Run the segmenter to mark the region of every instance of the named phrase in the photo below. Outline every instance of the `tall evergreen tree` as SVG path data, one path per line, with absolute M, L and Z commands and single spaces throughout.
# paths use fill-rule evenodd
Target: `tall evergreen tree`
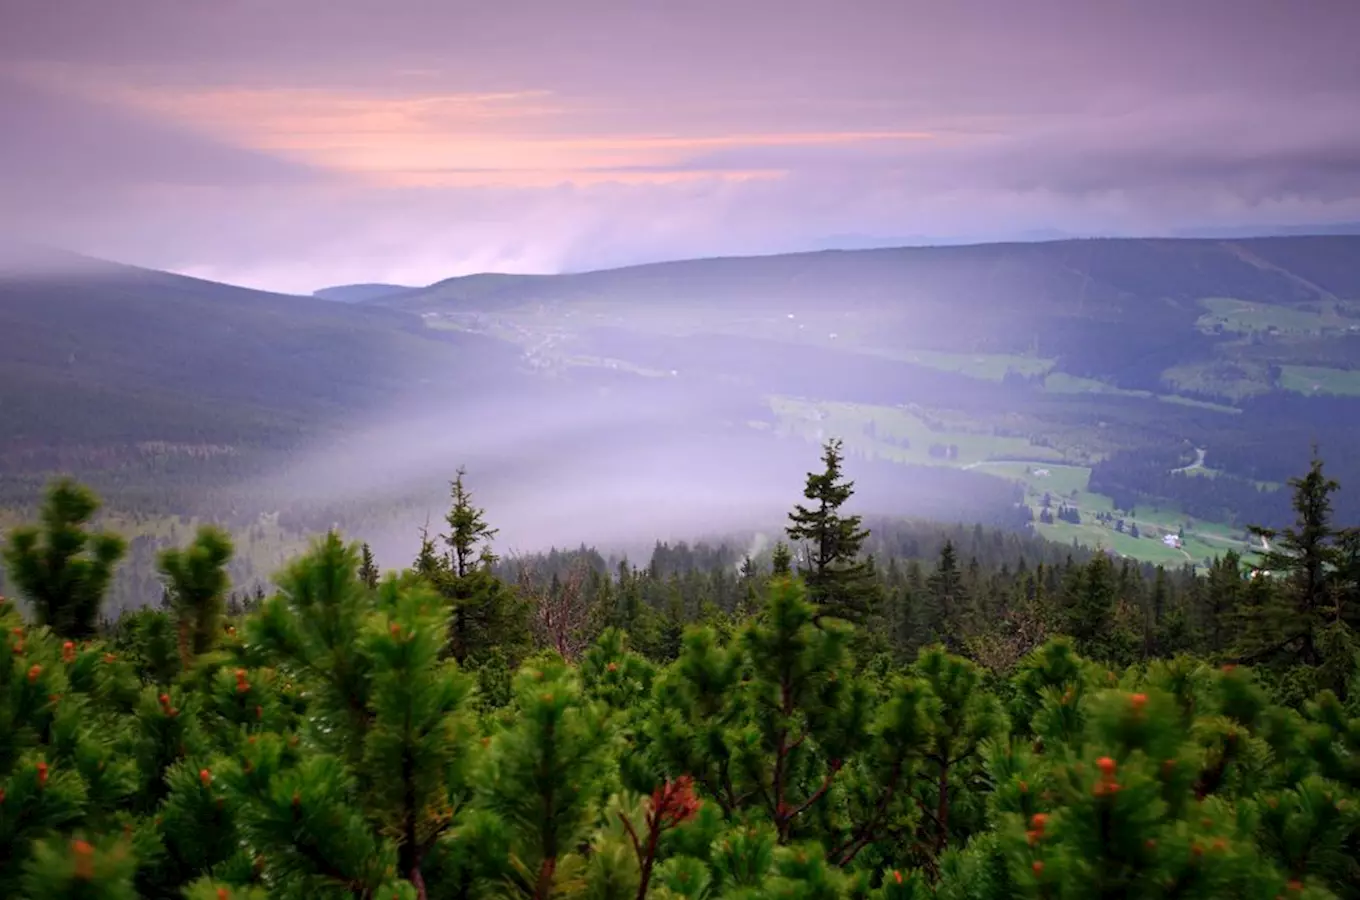
M 802 571 L 811 599 L 817 605 L 820 615 L 860 622 L 873 610 L 878 589 L 869 564 L 860 558 L 861 547 L 870 533 L 861 527 L 863 519 L 856 515 L 842 515 L 841 508 L 853 494 L 853 483 L 842 478 L 842 441 L 830 440 L 823 447 L 823 472 L 808 474 L 804 495 L 811 503 L 808 507 L 798 503 L 789 517 L 788 535 L 792 541 L 802 541 L 807 553 Z
M 1230 550 L 1223 556 L 1215 559 L 1208 570 L 1204 586 L 1202 609 L 1197 623 L 1207 651 L 1214 654 L 1221 653 L 1230 646 L 1235 638 L 1234 623 L 1239 614 L 1245 590 L 1245 580 L 1241 557 L 1235 550 Z M 1159 588 L 1165 589 L 1161 582 L 1165 579 L 1159 568 Z
M 958 567 L 956 550 L 952 540 L 946 540 L 941 550 L 935 571 L 926 580 L 925 602 L 922 609 L 925 627 L 929 640 L 938 641 L 953 653 L 962 647 L 962 610 L 966 601 L 963 584 L 962 574 Z
M 460 467 L 451 488 L 452 506 L 444 518 L 450 530 L 439 537 L 447 550 L 441 555 L 427 529 L 422 530 L 420 550 L 414 564 L 415 570 L 447 600 L 451 607 L 449 622 L 449 648 L 458 663 L 470 664 L 498 653 L 517 663 L 527 649 L 529 621 L 525 601 L 493 571 L 498 560 L 489 542 L 498 532 L 487 524 L 484 511 L 472 505 L 472 497 L 464 482 L 465 470 Z
M 367 543 L 363 543 L 361 549 L 361 561 L 358 574 L 361 581 L 365 583 L 370 589 L 376 589 L 379 580 L 380 574 L 370 547 Z
M 1065 631 L 1076 639 L 1078 652 L 1101 656 L 1112 649 L 1112 633 L 1117 595 L 1113 567 L 1107 554 L 1097 552 L 1085 566 L 1074 570 L 1067 586 L 1064 602 L 1066 623 Z
M 1298 659 L 1310 666 L 1320 662 L 1316 638 L 1327 623 L 1341 618 L 1337 595 L 1333 592 L 1334 578 L 1345 558 L 1341 543 L 1342 533 L 1331 525 L 1331 496 L 1340 486 L 1324 474 L 1322 460 L 1315 456 L 1305 477 L 1290 480 L 1296 524 L 1281 531 L 1254 525 L 1248 530 L 1266 546 L 1255 568 L 1280 585 L 1275 602 L 1259 613 L 1245 636 L 1245 655 L 1252 660 L 1266 658 L 1287 647 L 1297 647 Z
M 451 485 L 452 506 L 445 518 L 450 530 L 444 540 L 450 550 L 454 573 L 460 578 L 464 577 L 480 556 L 479 545 L 488 545 L 499 530 L 489 527 L 484 518 L 484 511 L 473 505 L 471 493 L 464 484 L 466 469 L 460 466 Z

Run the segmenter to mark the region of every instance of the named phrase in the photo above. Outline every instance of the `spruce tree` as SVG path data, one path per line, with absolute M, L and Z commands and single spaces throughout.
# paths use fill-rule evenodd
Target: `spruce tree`
M 51 485 L 41 512 L 42 527 L 23 526 L 12 530 L 2 553 L 9 577 L 30 604 L 36 621 L 51 628 L 57 635 L 78 640 L 92 637 L 96 632 L 100 608 L 115 566 L 125 553 L 125 541 L 110 532 L 91 532 L 86 527 L 100 506 L 98 498 L 89 489 L 65 478 Z
M 930 640 L 940 642 L 953 653 L 963 646 L 962 626 L 963 622 L 962 612 L 966 601 L 961 572 L 958 567 L 956 550 L 952 540 L 945 540 L 935 569 L 926 580 L 925 587 L 926 591 L 922 608 L 924 628 Z
M 363 543 L 361 549 L 361 560 L 358 574 L 361 581 L 365 583 L 370 589 L 376 589 L 380 578 L 380 573 L 370 547 L 367 543 Z
M 452 505 L 445 518 L 450 530 L 443 538 L 451 554 L 452 572 L 462 579 L 475 564 L 481 553 L 478 545 L 488 545 L 499 530 L 489 527 L 485 520 L 483 510 L 473 505 L 471 493 L 464 484 L 466 469 L 460 466 L 450 488 Z
M 773 550 L 771 561 L 772 573 L 773 577 L 785 577 L 792 574 L 792 555 L 787 544 L 782 541 L 777 541 Z
M 1240 609 L 1246 589 L 1246 579 L 1241 557 L 1235 550 L 1229 550 L 1209 567 L 1205 580 L 1203 606 L 1197 625 L 1207 651 L 1212 654 L 1219 654 L 1230 648 L 1236 639 L 1235 623 L 1240 614 Z M 1162 593 L 1166 592 L 1164 571 L 1158 568 L 1158 587 Z
M 1075 638 L 1078 652 L 1105 658 L 1112 647 L 1111 639 L 1114 622 L 1115 603 L 1117 595 L 1113 569 L 1108 556 L 1103 553 L 1096 553 L 1086 566 L 1075 570 L 1069 583 L 1065 603 L 1066 632 Z
M 874 609 L 878 586 L 869 564 L 859 558 L 862 545 L 870 532 L 861 528 L 862 517 L 841 515 L 840 509 L 853 494 L 853 482 L 845 481 L 842 474 L 843 457 L 840 440 L 830 440 L 823 447 L 823 472 L 808 474 L 804 494 L 811 506 L 797 505 L 789 517 L 791 523 L 786 530 L 790 540 L 803 542 L 807 558 L 801 570 L 812 600 L 818 607 L 820 615 L 859 623 Z
M 1322 460 L 1314 455 L 1308 474 L 1290 481 L 1293 492 L 1292 504 L 1297 518 L 1294 526 L 1279 530 L 1252 525 L 1249 532 L 1268 546 L 1256 564 L 1256 571 L 1279 585 L 1275 602 L 1255 615 L 1244 637 L 1243 656 L 1249 660 L 1266 659 L 1287 647 L 1296 647 L 1298 658 L 1307 665 L 1319 664 L 1318 635 L 1327 622 L 1342 619 L 1337 593 L 1333 590 L 1338 571 L 1345 560 L 1341 532 L 1333 527 L 1331 519 L 1331 496 L 1340 486 L 1324 474 Z
M 447 550 L 441 555 L 427 529 L 422 531 L 420 551 L 415 562 L 415 570 L 445 598 L 450 608 L 449 645 L 454 658 L 460 663 L 473 664 L 497 654 L 517 662 L 527 647 L 529 623 L 527 603 L 493 571 L 498 560 L 489 543 L 498 531 L 487 524 L 484 510 L 472 505 L 472 497 L 464 482 L 466 472 L 461 467 L 451 485 L 452 506 L 444 518 L 450 530 L 439 537 Z

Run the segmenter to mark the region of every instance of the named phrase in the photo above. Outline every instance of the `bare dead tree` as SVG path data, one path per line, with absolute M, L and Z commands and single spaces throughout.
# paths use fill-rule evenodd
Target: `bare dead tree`
M 1024 657 L 1046 640 L 1048 636 L 1043 618 L 1033 604 L 1026 600 L 1003 609 L 991 627 L 980 633 L 965 638 L 966 653 L 982 666 L 1000 675 L 1009 675 Z
M 591 612 L 585 588 L 590 568 L 584 559 L 577 559 L 570 566 L 564 579 L 543 578 L 533 562 L 519 556 L 518 561 L 518 588 L 531 607 L 535 641 L 541 647 L 550 647 L 569 662 L 575 662 L 588 643 L 587 635 Z

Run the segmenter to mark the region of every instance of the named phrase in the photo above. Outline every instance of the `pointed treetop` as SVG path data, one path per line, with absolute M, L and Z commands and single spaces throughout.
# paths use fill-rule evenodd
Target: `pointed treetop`
M 499 531 L 487 525 L 483 510 L 473 505 L 471 493 L 464 484 L 466 469 L 460 466 L 451 485 L 451 496 L 453 504 L 445 519 L 450 529 L 449 533 L 442 536 L 451 553 L 453 570 L 458 577 L 464 577 L 479 555 L 478 544 L 488 544 Z

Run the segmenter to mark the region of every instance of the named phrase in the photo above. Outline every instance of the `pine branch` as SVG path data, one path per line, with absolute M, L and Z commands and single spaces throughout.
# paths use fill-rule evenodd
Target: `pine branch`
M 830 788 L 836 775 L 842 767 L 838 761 L 833 761 L 829 770 L 817 790 L 802 804 L 788 816 L 790 822 L 806 811 L 825 795 Z
M 837 859 L 837 864 L 842 867 L 848 865 L 862 849 L 872 842 L 872 833 L 886 812 L 888 806 L 895 796 L 901 777 L 903 766 L 901 759 L 895 761 L 891 771 L 887 788 L 881 795 L 870 816 L 852 836 L 849 840 L 833 849 L 829 856 Z

